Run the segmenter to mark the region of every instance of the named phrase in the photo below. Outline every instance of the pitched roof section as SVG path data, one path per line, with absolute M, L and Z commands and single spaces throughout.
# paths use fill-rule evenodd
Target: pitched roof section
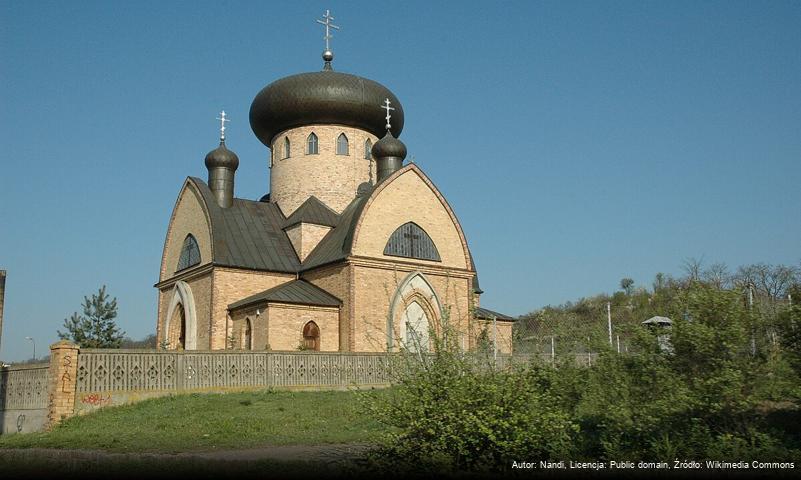
M 370 196 L 368 193 L 361 196 L 357 196 L 345 209 L 339 217 L 339 222 L 320 242 L 308 256 L 303 263 L 302 269 L 306 270 L 345 259 L 350 254 L 355 228 L 361 213 Z
M 229 305 L 228 308 L 232 310 L 257 303 L 266 302 L 271 302 L 333 307 L 338 307 L 342 304 L 341 300 L 322 289 L 310 283 L 303 280 L 295 280 L 243 299 Z
M 310 196 L 307 200 L 290 215 L 283 223 L 282 228 L 286 228 L 301 222 L 324 226 L 335 227 L 339 222 L 339 215 L 321 201 L 314 196 Z
M 215 265 L 280 272 L 297 272 L 300 268 L 300 263 L 292 245 L 282 228 L 285 218 L 276 205 L 271 203 L 259 202 L 235 198 L 231 207 L 223 209 L 218 205 L 206 183 L 198 178 L 190 177 L 189 181 L 197 188 L 204 200 L 210 219 L 213 244 L 212 249 L 213 257 L 212 261 Z
M 476 318 L 490 320 L 494 317 L 498 320 L 505 321 L 516 321 L 516 319 L 507 315 L 506 315 L 484 308 L 479 307 L 475 309 L 474 316 Z

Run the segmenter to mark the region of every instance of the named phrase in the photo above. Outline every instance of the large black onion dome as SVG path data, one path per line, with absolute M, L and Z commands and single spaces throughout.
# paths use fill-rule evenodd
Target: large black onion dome
M 392 113 L 392 131 L 397 137 L 401 132 L 405 121 L 402 107 L 396 96 L 388 89 L 379 83 L 358 76 L 327 70 L 319 72 L 304 73 L 283 78 L 270 84 L 260 91 L 252 102 L 249 115 L 251 128 L 262 143 L 270 147 L 274 136 L 282 131 L 300 126 L 318 124 L 340 124 L 365 130 L 379 137 L 385 132 L 385 116 L 381 106 L 387 97 L 395 109 Z
M 405 159 L 407 153 L 407 149 L 404 143 L 394 137 L 390 131 L 387 131 L 384 137 L 382 138 L 373 145 L 371 151 L 373 158 L 380 159 L 378 158 L 393 157 L 403 159 Z M 393 114 L 392 121 L 396 120 Z
M 227 149 L 224 142 L 221 141 L 220 146 L 206 155 L 205 160 L 205 164 L 207 168 L 223 167 L 235 170 L 238 168 L 239 162 L 238 156 L 233 152 Z

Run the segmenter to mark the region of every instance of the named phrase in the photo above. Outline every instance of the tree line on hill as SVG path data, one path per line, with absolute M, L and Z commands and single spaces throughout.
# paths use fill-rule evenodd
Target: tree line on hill
M 675 304 L 677 298 L 692 285 L 700 285 L 738 295 L 743 304 L 756 314 L 758 326 L 755 336 L 756 347 L 765 347 L 765 343 L 778 343 L 777 328 L 780 313 L 794 303 L 801 303 L 801 266 L 775 265 L 760 263 L 741 266 L 732 272 L 724 263 L 712 263 L 706 267 L 700 259 L 687 259 L 683 265 L 683 275 L 677 278 L 658 272 L 649 287 L 637 286 L 631 278 L 620 279 L 620 290 L 612 294 L 601 294 L 556 306 L 547 306 L 524 315 L 515 323 L 513 334 L 517 353 L 549 353 L 553 341 L 557 352 L 597 351 L 601 343 L 609 343 L 608 304 L 611 314 L 614 348 L 620 342 L 622 351 L 628 348 L 635 331 L 640 328 L 643 321 L 656 316 L 671 318 L 670 306 Z
M 436 348 L 429 358 L 410 355 L 402 368 L 394 369 L 396 377 L 391 394 L 368 401 L 373 417 L 392 427 L 374 461 L 400 472 L 427 469 L 433 472 L 510 470 L 513 460 L 542 459 L 553 461 L 671 461 L 677 459 L 775 462 L 801 464 L 801 292 L 798 267 L 758 264 L 742 267 L 731 274 L 717 264 L 704 269 L 698 261 L 688 261 L 681 279 L 658 274 L 651 289 L 637 288 L 632 281 L 621 282 L 622 291 L 532 312 L 517 323 L 533 325 L 556 333 L 564 321 L 576 328 L 588 328 L 572 335 L 596 335 L 602 338 L 593 345 L 598 357 L 590 364 L 581 364 L 569 356 L 557 356 L 552 363 L 534 355 L 528 364 L 510 368 L 496 368 L 491 351 L 481 359 L 465 356 L 448 331 L 447 319 L 431 336 Z M 608 331 L 597 334 L 598 315 L 606 327 L 605 303 L 611 302 L 620 332 L 628 324 L 628 352 L 619 352 L 608 340 Z M 654 315 L 670 317 L 673 323 L 667 332 L 671 348 L 663 348 L 660 338 L 666 332 L 642 327 L 641 321 Z

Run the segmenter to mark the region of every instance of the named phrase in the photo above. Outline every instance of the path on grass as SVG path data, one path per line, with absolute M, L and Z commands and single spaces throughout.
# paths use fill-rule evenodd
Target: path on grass
M 294 445 L 266 446 L 249 449 L 223 450 L 213 451 L 198 451 L 175 453 L 135 453 L 131 452 L 123 453 L 97 450 L 57 449 L 44 448 L 2 449 L 0 452 L 23 458 L 40 458 L 82 460 L 118 460 L 151 458 L 156 459 L 191 459 L 191 458 L 240 462 L 249 462 L 263 460 L 292 461 L 332 464 L 337 464 L 355 460 L 363 456 L 373 445 L 367 444 L 326 444 L 322 445 Z

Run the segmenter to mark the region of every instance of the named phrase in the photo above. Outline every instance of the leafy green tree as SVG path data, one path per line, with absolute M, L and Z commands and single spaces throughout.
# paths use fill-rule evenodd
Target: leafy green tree
M 58 331 L 59 338 L 69 340 L 84 348 L 120 348 L 125 334 L 117 327 L 115 320 L 117 313 L 117 298 L 109 299 L 105 285 L 99 289 L 98 293 L 85 298 L 82 305 L 83 315 L 74 312 L 70 317 L 64 320 L 65 332 Z
M 632 291 L 633 291 L 634 281 L 633 279 L 627 277 L 622 279 L 621 278 L 620 284 L 621 288 L 625 291 L 627 295 L 631 295 Z

